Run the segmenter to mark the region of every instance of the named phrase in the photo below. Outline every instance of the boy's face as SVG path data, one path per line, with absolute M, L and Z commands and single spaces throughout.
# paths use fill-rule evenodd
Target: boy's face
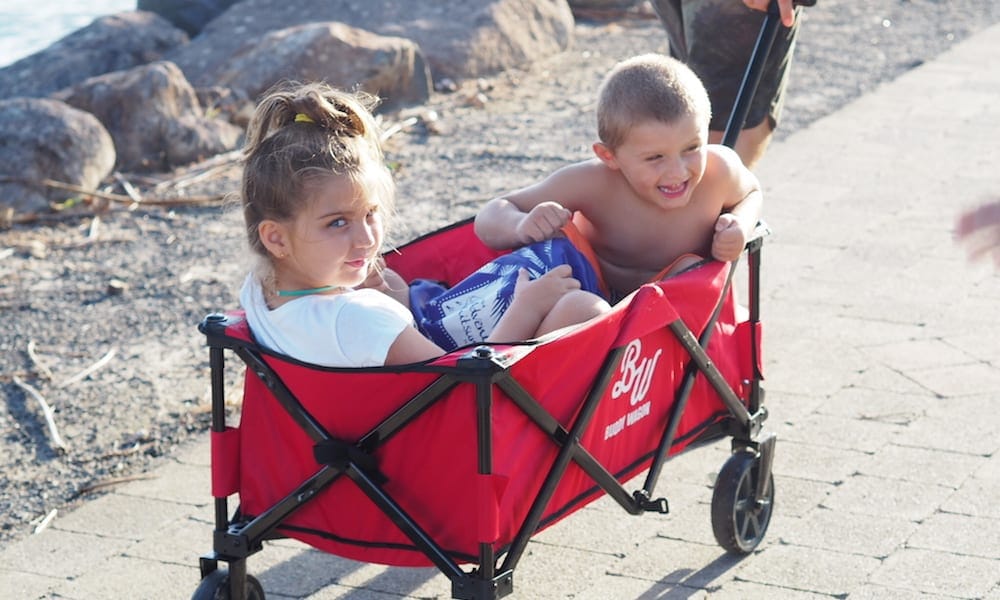
M 595 151 L 600 159 L 610 168 L 619 170 L 639 197 L 665 209 L 684 207 L 690 202 L 694 190 L 704 175 L 707 158 L 706 144 L 708 137 L 707 124 L 692 116 L 684 116 L 671 123 L 656 121 L 646 121 L 633 126 L 620 146 L 614 152 L 601 144 L 595 145 Z

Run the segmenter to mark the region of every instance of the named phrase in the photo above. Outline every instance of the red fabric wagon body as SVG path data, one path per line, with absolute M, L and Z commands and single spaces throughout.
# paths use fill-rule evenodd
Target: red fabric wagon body
M 647 493 L 627 493 L 620 485 L 693 443 L 739 432 L 749 444 L 764 417 L 749 400 L 759 379 L 759 323 L 740 318 L 730 284 L 733 265 L 710 261 L 676 276 L 643 287 L 599 319 L 529 342 L 462 348 L 435 361 L 402 367 L 333 369 L 304 364 L 260 349 L 238 313 L 208 318 L 203 326 L 213 350 L 235 350 L 248 365 L 239 427 L 218 426 L 213 434 L 213 496 L 222 501 L 233 493 L 239 494 L 239 513 L 222 536 L 252 553 L 266 536 L 291 536 L 325 551 L 361 561 L 395 565 L 438 565 L 454 579 L 461 573 L 453 564 L 477 563 L 476 576 L 489 580 L 497 570 L 493 559 L 513 551 L 518 557 L 528 537 L 608 492 L 630 512 L 666 511 L 666 501 L 652 500 Z M 416 241 L 385 257 L 407 280 L 420 276 L 452 284 L 496 255 L 477 241 L 468 221 Z M 266 522 L 258 532 L 239 529 L 255 522 Z M 210 561 L 231 559 L 217 549 Z

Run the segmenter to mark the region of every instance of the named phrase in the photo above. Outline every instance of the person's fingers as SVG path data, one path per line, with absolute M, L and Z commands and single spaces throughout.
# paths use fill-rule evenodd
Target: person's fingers
M 719 216 L 716 222 L 715 227 L 715 232 L 721 232 L 731 227 L 736 223 L 736 219 L 732 215 L 728 213 L 724 213 Z
M 794 23 L 795 16 L 793 0 L 777 0 L 782 24 L 787 27 L 791 27 Z M 768 10 L 771 0 L 743 0 L 744 4 L 751 9 L 765 12 Z
M 780 16 L 781 16 L 782 24 L 786 27 L 791 27 L 794 23 L 795 17 L 795 13 L 793 4 L 793 0 L 778 0 Z

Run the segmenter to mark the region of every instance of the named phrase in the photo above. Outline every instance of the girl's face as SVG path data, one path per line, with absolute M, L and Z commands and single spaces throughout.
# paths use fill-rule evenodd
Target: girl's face
M 384 232 L 377 199 L 368 197 L 347 177 L 329 176 L 310 185 L 311 196 L 300 213 L 291 221 L 283 225 L 285 243 L 280 251 L 271 251 L 278 258 L 274 261 L 278 290 L 298 290 L 329 286 L 355 287 L 365 280 L 382 244 Z
M 632 128 L 621 145 L 604 159 L 608 166 L 619 169 L 637 195 L 641 198 L 665 209 L 684 207 L 690 202 L 693 191 L 704 175 L 707 159 L 707 126 L 693 116 L 685 116 L 671 123 L 649 121 L 638 124 Z

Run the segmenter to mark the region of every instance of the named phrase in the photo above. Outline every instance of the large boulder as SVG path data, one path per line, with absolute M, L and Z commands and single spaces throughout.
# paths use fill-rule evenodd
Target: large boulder
M 413 40 L 423 51 L 435 79 L 445 78 L 460 79 L 495 73 L 508 68 L 523 66 L 568 48 L 572 44 L 574 20 L 566 0 L 324 0 L 243 0 L 212 21 L 190 43 L 171 52 L 167 57 L 178 64 L 192 83 L 198 87 L 214 85 L 214 75 L 247 45 L 254 45 L 269 32 L 309 23 L 336 21 L 385 36 L 403 37 Z
M 572 10 L 593 10 L 616 11 L 622 11 L 627 10 L 636 6 L 643 0 L 568 0 L 568 4 Z
M 112 170 L 116 159 L 114 143 L 104 126 L 92 115 L 53 99 L 31 98 L 14 98 L 0 101 L 0 209 L 10 208 L 17 212 L 34 212 L 47 210 L 50 202 L 59 202 L 75 194 L 43 185 L 40 181 L 47 179 L 94 190 Z
M 117 150 L 119 169 L 127 171 L 165 171 L 177 166 L 235 149 L 243 130 L 225 121 L 205 118 L 195 91 L 176 65 L 165 60 L 153 63 L 92 78 L 58 93 L 56 97 L 71 105 L 94 114 L 105 126 L 113 139 Z
M 429 97 L 431 86 L 428 68 L 418 47 L 409 39 L 381 36 L 336 22 L 328 22 L 296 26 L 269 33 L 253 46 L 247 46 L 210 76 L 220 84 L 240 91 L 252 98 L 257 97 L 278 82 L 287 79 L 303 81 L 323 81 L 342 88 L 359 88 L 383 98 L 387 107 L 425 102 Z
M 43 97 L 93 76 L 128 68 L 158 60 L 168 51 L 187 42 L 188 36 L 164 19 L 150 12 L 129 11 L 96 19 L 89 25 L 69 34 L 42 50 L 24 58 L 0 70 L 0 98 L 23 97 Z
M 204 26 L 238 0 L 138 0 L 136 9 L 154 12 L 166 19 L 189 35 L 193 36 L 200 32 Z

